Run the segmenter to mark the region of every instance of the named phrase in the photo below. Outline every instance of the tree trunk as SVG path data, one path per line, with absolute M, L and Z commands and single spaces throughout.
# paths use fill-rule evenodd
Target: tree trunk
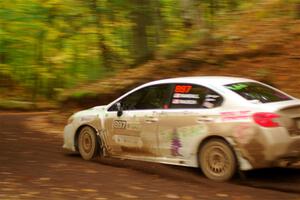
M 162 31 L 163 33 L 162 26 L 162 20 L 161 20 L 162 18 L 160 8 L 161 6 L 159 0 L 154 0 L 154 18 L 155 34 L 155 46 L 157 46 L 162 43 L 161 39 Z
M 38 67 L 44 66 L 44 46 L 45 32 L 44 30 L 40 30 L 36 36 L 36 40 L 35 57 L 35 61 Z M 36 101 L 37 95 L 39 91 L 39 75 L 37 69 L 33 69 L 32 80 L 33 82 L 31 86 L 31 100 L 34 104 Z
M 108 47 L 105 43 L 105 38 L 102 31 L 101 30 L 103 29 L 102 22 L 102 15 L 100 7 L 98 4 L 97 0 L 90 0 L 89 5 L 90 5 L 90 9 L 94 15 L 96 19 L 95 24 L 97 28 L 97 36 L 99 52 L 99 60 L 102 61 L 103 66 L 105 70 L 107 70 L 111 68 L 111 62 L 110 55 L 111 53 Z
M 296 10 L 296 18 L 299 19 L 300 19 L 300 2 L 295 4 L 297 5 L 295 6 Z
M 230 9 L 234 11 L 234 9 L 235 11 L 238 6 L 238 1 L 236 0 L 230 0 L 229 3 L 229 5 Z
M 132 18 L 133 21 L 135 25 L 133 27 L 133 38 L 134 54 L 136 58 L 136 60 L 135 64 L 140 64 L 151 58 L 153 52 L 152 51 L 148 44 L 147 26 L 152 22 L 152 17 L 150 13 L 151 6 L 149 0 L 132 0 L 133 10 L 131 14 Z
M 7 46 L 5 39 L 1 38 L 0 39 L 0 64 L 5 64 L 7 63 L 7 59 L 6 44 Z M 0 29 L 5 30 L 5 26 L 4 23 L 1 23 L 0 25 Z
M 182 11 L 182 16 L 185 28 L 191 29 L 189 28 L 195 28 L 200 29 L 201 23 L 200 11 L 198 7 L 199 3 L 198 4 L 197 0 L 180 0 Z
M 6 58 L 7 58 L 6 53 L 3 50 L 0 52 L 0 64 L 6 64 Z M 1 45 L 2 46 L 2 45 Z M 1 48 L 2 48 L 2 47 Z

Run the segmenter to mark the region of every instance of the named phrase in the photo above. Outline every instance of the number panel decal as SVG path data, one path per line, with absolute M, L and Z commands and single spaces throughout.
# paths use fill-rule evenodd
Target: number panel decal
M 175 89 L 175 93 L 189 93 L 192 88 L 192 86 L 190 85 L 176 85 Z
M 123 120 L 114 120 L 113 123 L 113 128 L 116 129 L 126 129 L 127 123 L 127 121 Z

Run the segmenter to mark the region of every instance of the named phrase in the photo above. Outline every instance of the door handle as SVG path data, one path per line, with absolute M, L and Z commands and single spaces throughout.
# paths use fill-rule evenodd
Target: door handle
M 150 117 L 146 119 L 145 122 L 148 123 L 153 123 L 158 121 L 158 118 L 152 117 Z
M 207 117 L 203 116 L 204 117 L 199 117 L 197 118 L 197 122 L 201 123 L 206 122 L 211 122 L 215 119 Z

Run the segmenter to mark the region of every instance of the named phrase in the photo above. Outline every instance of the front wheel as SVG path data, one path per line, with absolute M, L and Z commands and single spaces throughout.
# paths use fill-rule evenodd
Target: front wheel
M 199 152 L 199 163 L 202 170 L 206 177 L 215 181 L 226 181 L 232 178 L 235 173 L 236 173 L 237 167 L 237 163 L 235 155 L 232 149 L 231 148 L 224 140 L 220 139 L 212 139 L 205 143 L 202 147 Z
M 97 138 L 96 133 L 94 129 L 88 126 L 84 126 L 80 131 L 78 138 L 78 146 L 79 152 L 81 156 L 84 160 L 90 160 L 95 157 L 98 152 L 99 146 L 98 148 L 97 142 Z

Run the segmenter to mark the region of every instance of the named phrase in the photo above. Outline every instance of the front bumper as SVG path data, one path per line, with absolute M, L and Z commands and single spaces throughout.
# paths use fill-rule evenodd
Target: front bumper
M 63 148 L 68 150 L 75 151 L 76 151 L 75 144 L 75 135 L 76 131 L 73 125 L 74 124 L 69 124 L 65 126 L 64 131 L 64 141 Z

